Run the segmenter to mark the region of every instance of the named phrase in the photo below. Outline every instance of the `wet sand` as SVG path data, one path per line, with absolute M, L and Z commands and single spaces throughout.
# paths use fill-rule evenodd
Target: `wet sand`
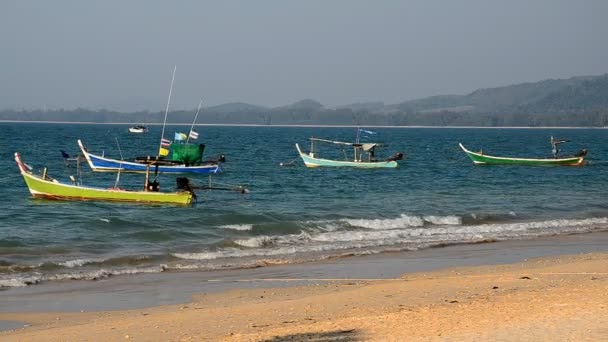
M 115 278 L 96 282 L 66 282 L 0 292 L 0 320 L 27 322 L 31 327 L 0 333 L 1 340 L 107 340 L 128 339 L 148 341 L 211 340 L 250 341 L 291 339 L 296 340 L 347 341 L 370 340 L 605 340 L 608 336 L 608 253 L 608 232 L 542 239 L 439 248 L 422 251 L 343 259 L 314 264 L 277 266 L 251 270 L 215 272 L 190 272 Z M 122 311 L 88 311 L 118 309 Z

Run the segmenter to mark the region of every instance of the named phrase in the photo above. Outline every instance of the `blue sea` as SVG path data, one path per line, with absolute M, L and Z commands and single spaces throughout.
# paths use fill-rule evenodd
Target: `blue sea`
M 189 207 L 95 202 L 67 202 L 32 199 L 15 164 L 13 155 L 16 151 L 37 172 L 46 166 L 51 177 L 62 180 L 79 173 L 75 163 L 66 163 L 59 151 L 78 156 L 77 139 L 81 139 L 89 151 L 118 159 L 153 154 L 158 150 L 161 126 L 152 126 L 146 134 L 129 134 L 125 125 L 35 124 L 0 123 L 0 178 L 3 190 L 0 205 L 0 288 L 5 289 L 58 281 L 103 279 L 111 276 L 186 270 L 199 272 L 317 261 L 340 257 L 437 248 L 458 244 L 472 244 L 604 231 L 608 229 L 608 132 L 602 129 L 489 129 L 467 128 L 371 128 L 376 134 L 363 138 L 386 143 L 385 157 L 400 151 L 406 155 L 399 168 L 370 170 L 341 168 L 307 169 L 297 157 L 295 142 L 308 149 L 308 137 L 353 141 L 356 128 L 316 127 L 251 127 L 199 126 L 200 142 L 206 144 L 205 156 L 225 154 L 224 172 L 217 176 L 189 176 L 191 182 L 200 185 L 212 184 L 228 189 L 243 185 L 250 191 L 244 194 L 232 190 L 198 191 L 198 203 Z M 575 153 L 584 147 L 589 150 L 587 166 L 577 167 L 475 166 L 458 147 L 459 141 L 472 150 L 500 156 L 547 157 L 551 155 L 550 135 L 572 141 L 561 145 L 563 155 Z M 92 173 L 86 164 L 81 169 L 83 184 L 112 187 L 116 182 L 116 174 Z M 136 189 L 143 187 L 143 175 L 120 174 L 119 187 Z M 175 175 L 160 175 L 161 191 L 175 188 Z M 165 137 L 189 129 L 185 126 L 167 126 Z M 329 146 L 325 151 L 331 156 L 333 146 Z

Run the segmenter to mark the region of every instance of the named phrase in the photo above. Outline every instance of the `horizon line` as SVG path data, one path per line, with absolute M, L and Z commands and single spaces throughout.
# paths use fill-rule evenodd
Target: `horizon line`
M 329 128 L 356 128 L 360 127 L 381 128 L 436 128 L 447 129 L 451 128 L 462 129 L 550 129 L 608 129 L 608 126 L 436 126 L 414 125 L 403 126 L 401 125 L 334 125 L 312 124 L 294 125 L 296 124 L 273 124 L 269 125 L 265 124 L 210 124 L 198 123 L 193 126 L 204 126 L 211 127 L 215 126 L 222 127 L 279 127 L 306 128 L 310 127 Z M 27 124 L 31 123 L 52 124 L 72 124 L 95 125 L 133 125 L 133 123 L 125 122 L 106 122 L 76 121 L 45 121 L 23 120 L 6 120 L 0 119 L 0 123 L 22 123 Z M 173 126 L 192 125 L 192 123 L 167 123 L 166 126 Z M 162 123 L 152 123 L 147 126 L 162 126 Z

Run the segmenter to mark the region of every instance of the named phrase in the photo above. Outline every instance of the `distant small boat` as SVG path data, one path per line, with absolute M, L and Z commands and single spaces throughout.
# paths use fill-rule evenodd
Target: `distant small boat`
M 149 171 L 146 175 L 146 179 L 143 191 L 133 191 L 116 188 L 101 188 L 84 186 L 77 184 L 75 179 L 72 179 L 73 184 L 62 183 L 48 176 L 45 168 L 41 175 L 35 175 L 31 170 L 21 159 L 19 153 L 15 153 L 15 160 L 19 169 L 32 196 L 36 198 L 42 198 L 58 200 L 79 201 L 102 201 L 125 202 L 152 203 L 188 205 L 192 203 L 194 196 L 193 191 L 160 192 L 156 181 L 149 182 Z
M 128 129 L 130 133 L 144 133 L 148 132 L 148 128 L 146 126 L 142 125 L 137 125 L 132 127 L 131 127 Z
M 312 168 L 315 167 L 345 167 L 368 168 L 393 168 L 398 167 L 397 160 L 403 159 L 403 154 L 398 152 L 391 157 L 384 160 L 380 160 L 376 158 L 376 149 L 387 146 L 380 143 L 361 143 L 359 138 L 360 132 L 365 130 L 358 129 L 356 142 L 346 142 L 314 138 L 310 138 L 311 144 L 310 153 L 304 153 L 296 142 L 296 148 L 306 167 Z M 324 143 L 336 145 L 342 147 L 349 147 L 353 149 L 352 159 L 348 158 L 346 151 L 344 151 L 345 160 L 340 160 L 320 158 L 317 149 L 317 143 Z
M 568 141 L 562 140 L 556 140 L 551 137 L 551 141 L 553 148 L 553 158 L 528 158 L 506 157 L 500 157 L 488 155 L 482 152 L 473 152 L 464 147 L 462 143 L 459 143 L 460 148 L 467 154 L 476 165 L 492 164 L 521 165 L 530 165 L 549 166 L 553 165 L 570 166 L 580 166 L 584 165 L 585 157 L 587 153 L 586 149 L 581 150 L 580 152 L 573 156 L 562 158 L 558 158 L 559 148 L 559 144 Z

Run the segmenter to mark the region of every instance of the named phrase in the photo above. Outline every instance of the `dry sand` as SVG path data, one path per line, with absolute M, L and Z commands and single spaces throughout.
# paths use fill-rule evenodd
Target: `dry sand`
M 263 289 L 232 290 L 224 293 L 195 296 L 189 304 L 123 311 L 70 313 L 1 313 L 0 320 L 16 320 L 31 323 L 30 327 L 12 331 L 0 332 L 0 341 L 111 341 L 122 340 L 145 341 L 416 341 L 424 340 L 459 341 L 608 341 L 608 254 L 597 253 L 579 255 L 536 259 L 509 265 L 455 268 L 434 272 L 408 274 L 399 279 L 380 280 L 320 281 L 307 286 Z

